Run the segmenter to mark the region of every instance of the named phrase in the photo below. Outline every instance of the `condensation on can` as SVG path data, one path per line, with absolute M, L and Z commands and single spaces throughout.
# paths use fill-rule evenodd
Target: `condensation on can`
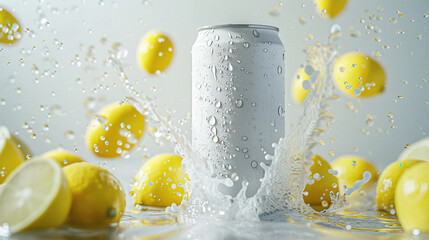
M 235 197 L 242 188 L 244 180 L 247 184 L 247 189 L 245 195 L 249 197 L 255 195 L 261 184 L 260 180 L 264 175 L 264 171 L 261 167 L 260 163 L 271 164 L 264 158 L 268 154 L 272 155 L 274 151 L 272 144 L 277 143 L 284 134 L 285 125 L 284 114 L 285 90 L 284 82 L 285 52 L 283 45 L 279 37 L 277 28 L 263 25 L 232 24 L 203 27 L 199 29 L 198 36 L 192 49 L 192 145 L 204 158 L 213 162 L 215 171 L 219 178 L 231 178 L 232 186 L 219 185 L 219 190 L 223 193 Z

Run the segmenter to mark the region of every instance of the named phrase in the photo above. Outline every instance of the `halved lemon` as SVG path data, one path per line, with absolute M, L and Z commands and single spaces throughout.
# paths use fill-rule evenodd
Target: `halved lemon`
M 4 126 L 0 126 L 0 184 L 4 182 L 9 175 L 24 161 L 24 157 L 22 153 L 13 140 L 11 135 L 8 129 Z
M 12 234 L 14 233 L 26 230 L 32 230 L 59 227 L 64 223 L 68 215 L 70 208 L 72 199 L 70 190 L 62 169 L 58 163 L 51 159 L 44 159 L 40 158 L 25 162 L 12 173 L 0 190 L 0 225 L 7 223 Z

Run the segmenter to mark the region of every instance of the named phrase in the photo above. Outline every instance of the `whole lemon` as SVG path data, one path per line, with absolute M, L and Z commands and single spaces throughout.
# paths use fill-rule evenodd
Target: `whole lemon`
M 134 200 L 134 205 L 138 205 L 162 207 L 170 206 L 174 203 L 179 205 L 185 196 L 184 185 L 187 179 L 189 180 L 188 176 L 185 172 L 185 169 L 181 167 L 182 157 L 171 154 L 161 154 L 153 157 L 146 162 L 141 168 L 134 179 L 136 181 L 132 186 L 132 193 Z
M 302 85 L 303 81 L 307 80 L 307 82 L 310 78 L 310 77 L 307 73 L 306 75 L 304 68 L 300 67 L 297 71 L 294 76 L 293 81 L 292 79 L 291 93 L 293 100 L 297 103 L 302 104 L 305 98 L 306 98 L 308 94 L 311 90 L 305 90 Z
M 148 32 L 144 35 L 139 44 L 137 48 L 137 59 L 138 65 L 152 75 L 158 71 L 163 71 L 167 68 L 171 61 L 173 56 L 173 45 L 171 39 L 163 33 L 159 31 L 153 31 Z
M 362 157 L 353 155 L 344 155 L 334 160 L 331 164 L 332 168 L 338 172 L 337 176 L 339 181 L 341 195 L 344 193 L 344 185 L 348 188 L 352 188 L 354 183 L 359 180 L 363 179 L 364 172 L 368 172 L 372 175 L 369 181 L 361 186 L 360 189 L 367 189 L 373 186 L 377 181 L 378 176 L 377 175 L 377 171 L 374 165 L 368 160 Z
M 22 153 L 18 148 L 13 140 L 9 131 L 6 127 L 0 125 L 0 184 L 4 182 L 10 173 L 16 168 L 23 163 L 24 159 L 25 159 Z
M 99 166 L 84 162 L 69 165 L 63 168 L 64 173 L 69 184 L 72 194 L 72 204 L 67 223 L 74 226 L 84 227 L 103 226 L 119 222 L 124 213 L 126 204 L 125 195 L 123 188 L 120 182 L 115 176 L 105 169 Z
M 369 56 L 356 52 L 352 52 L 340 56 L 335 62 L 333 72 L 333 78 L 336 85 L 342 92 L 349 96 L 356 97 L 371 97 L 380 94 L 384 91 L 386 82 L 386 75 L 381 65 L 375 60 Z
M 22 30 L 21 26 L 15 17 L 10 13 L 6 10 L 4 8 L 0 7 L 0 43 L 8 44 L 12 44 L 19 40 L 22 36 Z
M 347 0 L 314 0 L 315 5 L 316 4 L 318 12 L 321 14 L 326 14 L 332 19 L 342 12 L 345 7 L 347 3 Z
M 394 195 L 397 183 L 402 174 L 408 169 L 414 166 L 416 164 L 421 163 L 424 161 L 416 160 L 402 160 L 404 161 L 399 161 L 392 163 L 383 171 L 378 180 L 377 185 L 377 190 L 376 201 L 378 209 L 387 211 L 391 211 L 395 209 L 394 202 Z
M 54 160 L 60 164 L 62 168 L 63 167 L 64 167 L 74 163 L 80 162 L 84 162 L 84 160 L 78 156 L 74 154 L 73 153 L 61 148 L 57 148 L 57 149 L 52 150 L 45 153 L 40 157 L 45 158 L 49 158 Z
M 96 119 L 91 120 L 86 133 L 86 140 L 87 146 L 91 149 L 93 153 L 100 157 L 107 158 L 113 158 L 121 156 L 125 152 L 131 150 L 136 145 L 143 135 L 145 123 L 145 117 L 133 106 L 127 103 L 117 103 L 117 102 L 108 105 L 99 111 Z
M 412 144 L 399 155 L 398 160 L 413 159 L 428 161 L 429 161 L 429 138 L 425 138 Z
M 405 232 L 410 232 L 416 229 L 420 231 L 420 232 L 429 233 L 429 173 L 429 163 L 426 162 L 415 165 L 403 173 L 398 182 L 396 187 L 394 200 L 395 202 L 396 214 Z
M 331 204 L 332 200 L 330 194 L 338 195 L 339 190 L 337 177 L 332 174 L 332 170 L 330 164 L 324 159 L 318 155 L 311 157 L 314 164 L 310 167 L 311 175 L 308 180 L 309 180 L 304 191 L 308 194 L 303 194 L 304 202 L 308 204 L 317 211 L 325 210 L 329 208 Z

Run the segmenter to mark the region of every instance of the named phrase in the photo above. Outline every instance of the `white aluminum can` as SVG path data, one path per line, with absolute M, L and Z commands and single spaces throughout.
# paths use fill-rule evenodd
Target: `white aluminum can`
M 192 48 L 192 146 L 205 158 L 213 162 L 216 176 L 230 178 L 233 185 L 229 186 L 223 184 L 219 185 L 219 190 L 223 193 L 235 197 L 242 187 L 245 180 L 248 184 L 245 195 L 249 197 L 254 196 L 261 184 L 260 180 L 264 177 L 264 172 L 259 163 L 271 164 L 264 158 L 268 154 L 273 154 L 274 150 L 272 144 L 277 143 L 284 134 L 285 125 L 284 116 L 285 89 L 284 84 L 284 47 L 278 35 L 278 28 L 264 25 L 229 24 L 203 27 L 199 29 L 198 36 Z

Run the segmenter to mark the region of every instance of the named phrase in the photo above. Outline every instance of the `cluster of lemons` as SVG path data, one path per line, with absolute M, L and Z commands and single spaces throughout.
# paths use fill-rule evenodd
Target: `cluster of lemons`
M 352 155 L 342 156 L 334 160 L 331 165 L 321 157 L 316 155 L 312 158 L 313 164 L 310 168 L 311 174 L 309 178 L 303 194 L 304 202 L 310 205 L 314 210 L 319 211 L 328 209 L 333 201 L 333 198 L 340 196 L 346 193 L 345 188 L 351 189 L 357 181 L 364 179 L 365 172 L 370 173 L 370 178 L 350 195 L 349 201 L 360 201 L 362 196 L 366 196 L 376 187 L 376 203 L 379 210 L 384 211 L 397 216 L 404 230 L 410 232 L 417 229 L 421 232 L 429 233 L 429 174 L 429 138 L 425 138 L 413 144 L 399 155 L 398 160 L 392 163 L 388 166 L 381 173 L 378 173 L 376 167 L 368 160 L 362 157 Z
M 0 224 L 6 224 L 12 233 L 22 231 L 58 227 L 64 224 L 75 227 L 98 227 L 118 223 L 124 213 L 126 204 L 124 191 L 118 179 L 104 168 L 87 162 L 73 153 L 63 149 L 56 149 L 36 157 L 26 160 L 31 153 L 24 143 L 12 135 L 6 127 L 0 127 Z M 116 158 L 125 155 L 135 147 L 144 134 L 145 118 L 133 105 L 115 102 L 106 106 L 98 112 L 87 128 L 86 139 L 87 146 L 97 156 L 103 158 Z M 172 154 L 162 154 L 154 157 L 144 164 L 134 179 L 132 190 L 134 205 L 141 205 L 165 207 L 174 203 L 179 204 L 186 195 L 183 185 L 189 179 L 181 165 L 182 157 Z M 149 74 L 157 74 L 165 70 L 171 62 L 173 55 L 172 41 L 160 31 L 149 31 L 141 40 L 137 48 L 137 61 L 140 67 Z M 0 43 L 10 45 L 16 43 L 21 37 L 22 27 L 14 16 L 4 8 L 0 8 Z
M 74 227 L 102 227 L 119 222 L 125 211 L 126 202 L 124 191 L 118 179 L 111 173 L 100 166 L 88 163 L 75 154 L 63 149 L 56 149 L 26 160 L 23 153 L 24 145 L 14 140 L 6 127 L 0 127 L 0 213 L 0 224 L 7 223 L 11 233 L 22 231 L 58 227 L 64 224 Z M 87 129 L 86 138 L 87 145 L 95 155 L 104 158 L 120 157 L 123 152 L 131 150 L 143 135 L 145 117 L 130 104 L 117 102 L 109 105 L 99 111 L 96 119 L 91 121 Z M 174 203 L 179 205 L 186 196 L 184 185 L 189 179 L 181 165 L 182 157 L 172 154 L 160 154 L 147 161 L 136 175 L 132 189 L 132 193 L 135 205 L 166 207 Z

